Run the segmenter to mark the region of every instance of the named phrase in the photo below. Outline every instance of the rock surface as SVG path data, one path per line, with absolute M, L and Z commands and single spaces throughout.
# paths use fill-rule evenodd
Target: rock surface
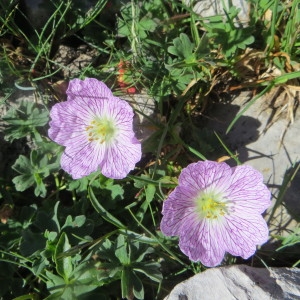
M 208 18 L 212 16 L 219 15 L 225 16 L 225 11 L 229 11 L 230 7 L 233 6 L 240 10 L 236 19 L 236 26 L 244 26 L 248 24 L 249 20 L 249 14 L 250 6 L 249 1 L 243 0 L 222 1 L 218 0 L 203 0 L 199 1 L 183 0 L 186 5 L 191 6 L 194 12 L 204 18 Z
M 255 268 L 243 265 L 237 265 L 235 266 L 223 267 L 206 270 L 177 285 L 165 299 L 166 300 L 238 300 L 269 300 L 292 300 L 300 299 L 300 269 L 294 268 Z
M 282 200 L 284 204 L 277 207 L 274 215 L 269 225 L 271 235 L 284 235 L 291 230 L 295 228 L 300 216 L 300 204 L 299 200 L 300 184 L 300 174 L 295 167 L 300 163 L 300 139 L 298 138 L 300 130 L 300 110 L 296 111 L 293 122 L 293 124 L 289 124 L 289 117 L 285 111 L 274 123 L 270 120 L 275 110 L 269 103 L 270 95 L 267 95 L 253 103 L 245 113 L 239 119 L 227 135 L 226 130 L 233 119 L 245 106 L 252 98 L 249 93 L 242 93 L 230 103 L 217 103 L 213 109 L 212 120 L 206 125 L 212 130 L 216 131 L 220 135 L 227 146 L 234 153 L 236 153 L 241 163 L 250 165 L 261 172 L 264 177 L 264 181 L 271 190 L 273 197 L 273 205 L 275 205 L 276 198 L 284 182 L 292 172 L 296 173 L 293 180 L 287 187 L 286 193 Z
M 144 141 L 148 139 L 154 132 L 152 120 L 156 120 L 155 107 L 155 100 L 150 96 L 144 93 L 138 93 L 134 94 L 121 95 L 120 98 L 129 102 L 135 111 L 134 126 L 136 136 L 139 140 Z

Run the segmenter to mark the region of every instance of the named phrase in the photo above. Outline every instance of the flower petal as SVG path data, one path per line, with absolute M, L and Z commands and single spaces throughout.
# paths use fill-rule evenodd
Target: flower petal
M 236 210 L 248 210 L 255 211 L 259 213 L 263 213 L 271 204 L 270 197 L 271 199 L 271 194 L 267 187 L 263 183 L 263 178 L 261 174 L 250 166 L 243 165 L 245 166 L 239 166 L 233 169 L 234 170 L 230 180 L 230 186 L 226 192 L 226 196 L 229 200 L 234 202 Z
M 115 179 L 120 179 L 125 178 L 130 171 L 134 169 L 135 165 L 141 158 L 141 145 L 137 139 L 133 138 L 132 140 L 127 143 L 122 143 L 119 141 L 114 145 L 111 146 L 106 149 L 106 154 L 105 159 L 101 162 L 100 166 L 101 170 L 101 173 L 107 177 Z
M 183 253 L 184 253 L 193 261 L 201 261 L 201 263 L 208 267 L 212 267 L 216 266 L 220 264 L 224 257 L 225 253 L 224 243 L 222 243 L 222 236 L 219 225 L 217 222 L 205 220 L 199 222 L 196 218 L 191 215 L 186 220 L 185 225 L 182 229 L 180 236 L 179 246 Z
M 268 240 L 269 232 L 267 225 L 265 221 L 261 215 L 253 215 L 253 214 L 245 216 L 241 214 L 232 216 L 226 217 L 226 222 L 224 226 L 223 235 L 224 240 L 226 244 L 226 251 L 233 255 L 242 257 L 246 259 L 253 255 L 256 250 L 256 246 L 264 244 Z
M 184 225 L 186 216 L 190 214 L 190 213 L 194 213 L 194 201 L 193 203 L 194 194 L 190 190 L 180 186 L 178 186 L 169 196 L 167 200 L 164 201 L 163 206 L 162 214 L 164 215 L 161 222 L 160 228 L 163 233 L 168 236 L 174 236 L 180 234 L 180 228 Z
M 79 97 L 94 98 L 100 98 L 100 99 L 113 97 L 113 95 L 111 91 L 104 83 L 93 78 L 87 78 L 84 80 L 76 79 L 70 80 L 68 88 L 66 92 L 68 96 L 68 100 L 76 100 L 78 96 Z
M 179 235 L 179 248 L 193 261 L 199 261 L 210 268 L 220 264 L 226 252 L 246 259 L 253 255 L 257 246 L 266 242 L 268 238 L 268 227 L 261 214 L 270 204 L 270 193 L 262 181 L 262 176 L 251 167 L 241 166 L 232 169 L 225 163 L 219 163 L 207 161 L 190 164 L 184 169 L 179 178 L 179 184 L 163 204 L 161 227 L 162 232 L 166 235 Z M 199 207 L 197 200 L 201 192 L 201 201 L 208 201 Z M 208 214 L 201 213 L 207 210 Z M 222 201 L 222 207 L 218 204 Z
M 103 83 L 93 78 L 89 78 L 84 80 L 74 79 L 70 81 L 67 92 L 68 98 L 66 102 L 58 103 L 53 106 L 50 113 L 51 120 L 48 133 L 50 138 L 59 144 L 66 147 L 65 151 L 61 159 L 61 167 L 75 178 L 80 178 L 100 169 L 105 176 L 116 179 L 122 178 L 126 177 L 129 172 L 141 158 L 141 144 L 135 137 L 132 126 L 134 113 L 132 107 L 125 101 L 113 96 L 112 91 Z M 113 133 L 107 138 L 107 128 L 102 129 L 101 125 L 104 121 L 110 124 Z M 88 134 L 92 135 L 93 139 L 89 138 Z
M 94 172 L 99 170 L 100 164 L 103 159 L 105 155 L 105 151 L 104 147 L 98 146 L 94 146 L 94 148 L 92 143 L 87 143 L 80 148 L 66 148 L 66 149 L 61 158 L 61 168 L 71 175 L 73 179 L 78 179 L 88 175 Z M 77 153 L 75 149 L 78 149 Z
M 202 162 L 193 163 L 184 168 L 181 173 L 179 177 L 179 184 L 182 185 L 188 186 L 192 189 L 199 191 L 205 189 L 213 189 L 217 188 L 220 191 L 227 189 L 229 185 L 228 180 L 232 173 L 231 168 L 225 163 L 219 163 L 212 161 L 200 161 Z
M 82 117 L 78 116 L 78 113 L 74 114 L 70 108 L 69 103 L 65 102 L 63 103 L 59 103 L 54 105 L 51 110 L 50 114 L 51 120 L 49 124 L 50 126 L 48 133 L 49 137 L 54 141 L 63 146 L 67 146 L 73 137 L 80 135 L 81 136 L 84 131 L 85 126 L 85 122 Z

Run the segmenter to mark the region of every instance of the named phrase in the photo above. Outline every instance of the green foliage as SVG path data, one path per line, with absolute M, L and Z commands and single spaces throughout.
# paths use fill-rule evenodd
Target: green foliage
M 205 36 L 203 37 L 197 48 L 195 45 L 185 33 L 181 33 L 179 37 L 175 38 L 173 41 L 173 45 L 168 47 L 168 52 L 176 57 L 174 58 L 169 57 L 167 62 L 165 66 L 169 72 L 171 78 L 169 79 L 174 83 L 176 91 L 181 92 L 185 90 L 188 84 L 193 81 L 206 80 L 210 77 L 210 63 L 205 62 L 204 58 L 208 55 L 208 48 L 204 45 L 207 45 L 207 40 Z
M 61 1 L 57 0 L 47 1 L 42 1 L 37 5 L 31 2 L 25 3 L 30 6 L 24 12 L 17 2 L 8 0 L 9 4 L 1 2 L 0 9 L 6 13 L 0 16 L 0 26 L 5 28 L 5 34 L 10 34 L 22 41 L 26 41 L 31 58 L 26 60 L 30 61 L 30 65 L 21 66 L 22 73 L 31 79 L 33 70 L 39 69 L 41 60 L 46 67 L 45 70 L 46 75 L 34 79 L 37 81 L 53 75 L 58 71 L 53 69 L 52 52 L 56 45 L 66 38 L 75 34 L 86 27 L 95 20 L 97 16 L 101 13 L 108 0 L 99 0 L 93 5 L 89 6 L 89 4 L 81 1 L 73 0 Z M 3 54 L 9 62 L 9 51 L 8 51 Z M 22 19 L 23 23 L 20 27 L 17 19 Z
M 172 46 L 168 47 L 168 52 L 176 56 L 181 60 L 182 60 L 187 64 L 192 63 L 190 64 L 196 63 L 196 58 L 193 52 L 194 52 L 195 45 L 192 43 L 187 35 L 183 33 L 181 33 L 179 38 L 175 38 L 173 41 L 174 46 Z
M 15 185 L 17 191 L 24 191 L 32 186 L 35 186 L 34 192 L 35 196 L 45 197 L 47 193 L 45 184 L 44 183 L 44 179 L 48 177 L 52 172 L 58 171 L 60 166 L 59 159 L 54 160 L 50 158 L 43 152 L 42 153 L 35 150 L 32 150 L 30 154 L 30 159 L 23 155 L 20 155 L 16 162 L 12 165 L 12 169 L 21 175 L 14 177 L 12 181 Z
M 272 51 L 282 51 L 288 54 L 293 59 L 297 59 L 297 55 L 299 55 L 299 45 L 300 37 L 299 33 L 300 15 L 299 3 L 296 1 L 292 1 L 292 3 L 276 0 L 269 1 L 261 0 L 251 0 L 253 7 L 253 13 L 252 17 L 255 24 L 257 23 L 261 26 L 258 27 L 259 30 L 257 39 L 259 39 L 267 49 L 269 54 Z
M 5 136 L 6 140 L 11 141 L 25 137 L 28 135 L 32 135 L 37 134 L 37 127 L 41 127 L 46 125 L 49 120 L 49 115 L 48 111 L 44 108 L 39 108 L 34 102 L 26 101 L 22 101 L 19 107 L 11 107 L 3 118 L 3 119 L 7 124 L 5 131 Z
M 285 236 L 280 237 L 279 235 L 278 238 L 280 241 L 281 239 L 282 246 L 277 249 L 277 251 L 278 251 L 285 248 L 293 246 L 300 243 L 300 227 L 298 226 L 299 227 L 295 227 L 293 232 L 292 232 L 288 235 L 284 237 Z
M 148 32 L 152 32 L 157 28 L 157 23 L 152 19 L 150 17 L 146 9 L 147 8 L 139 7 L 131 3 L 128 3 L 122 7 L 120 12 L 122 18 L 119 19 L 118 26 L 118 35 L 125 37 L 138 38 L 142 40 L 148 37 Z
M 220 150 L 234 158 L 234 149 L 230 149 L 225 138 L 213 133 L 205 127 L 205 120 L 210 117 L 212 102 L 219 101 L 224 93 L 231 94 L 230 87 L 252 83 L 246 88 L 257 94 L 231 122 L 228 131 L 247 108 L 274 87 L 283 86 L 285 90 L 299 86 L 299 28 L 300 20 L 298 1 L 262 0 L 250 0 L 249 26 L 240 27 L 237 23 L 238 9 L 232 6 L 222 15 L 204 19 L 196 14 L 181 1 L 119 1 L 41 0 L 39 7 L 48 14 L 42 23 L 40 18 L 32 19 L 17 1 L 3 0 L 0 4 L 0 105 L 6 113 L 1 120 L 0 134 L 4 149 L 14 149 L 3 158 L 5 173 L 0 175 L 0 299 L 11 299 L 162 299 L 176 283 L 204 269 L 200 263 L 190 262 L 178 249 L 178 237 L 164 237 L 159 228 L 163 200 L 177 186 L 179 173 L 189 163 L 198 160 L 215 159 Z M 64 79 L 61 69 L 70 69 L 70 79 L 74 76 L 71 65 L 58 64 L 54 58 L 60 45 L 71 46 L 77 54 L 77 44 L 96 53 L 93 62 L 80 70 L 79 77 L 91 76 L 105 81 L 122 98 L 127 89 L 119 85 L 120 65 L 122 61 L 126 82 L 135 87 L 138 95 L 126 96 L 130 103 L 135 103 L 146 93 L 155 100 L 155 112 L 152 116 L 137 111 L 137 118 L 148 120 L 136 130 L 143 132 L 149 129 L 151 136 L 143 142 L 143 157 L 135 169 L 127 178 L 116 180 L 105 178 L 99 171 L 80 179 L 74 180 L 60 169 L 60 158 L 63 148 L 50 141 L 47 135 L 50 110 L 55 101 L 63 101 L 63 91 L 56 92 L 55 88 Z M 288 237 L 275 236 L 283 243 L 277 254 L 299 244 L 298 225 Z M 255 58 L 255 72 L 277 69 L 282 73 L 264 81 L 262 72 L 251 78 L 241 76 L 244 69 L 252 70 Z M 22 101 L 19 105 L 14 101 L 16 89 L 29 92 L 34 90 L 37 101 Z M 274 207 L 283 205 L 284 194 L 299 167 L 283 182 Z M 260 53 L 247 63 L 247 53 Z M 31 88 L 25 89 L 17 83 L 29 82 Z
M 234 7 L 232 6 L 228 12 L 226 12 L 226 21 L 220 16 L 215 16 L 211 17 L 208 23 L 204 23 L 205 29 L 206 27 L 208 37 L 210 38 L 214 48 L 218 50 L 219 46 L 221 50 L 227 59 L 229 59 L 236 55 L 239 49 L 245 50 L 247 46 L 251 45 L 255 40 L 252 34 L 254 29 L 250 27 L 240 28 L 235 23 L 235 19 L 237 16 L 239 11 Z
M 70 250 L 71 246 L 65 233 L 62 233 L 57 243 L 54 255 L 54 259 L 56 266 L 57 273 L 62 277 L 63 277 L 65 282 L 68 282 L 73 270 L 72 261 L 71 257 L 64 253 Z
M 144 289 L 142 281 L 139 276 L 142 274 L 154 281 L 159 283 L 162 279 L 162 275 L 159 270 L 160 264 L 150 259 L 145 260 L 146 257 L 154 253 L 154 249 L 138 242 L 130 239 L 130 235 L 127 239 L 124 235 L 119 235 L 116 241 L 114 242 L 107 240 L 101 245 L 96 253 L 100 258 L 104 258 L 106 262 L 100 262 L 96 265 L 100 271 L 98 275 L 98 280 L 111 280 L 111 278 L 120 278 L 121 282 L 122 298 L 132 299 L 133 295 L 138 299 L 144 299 Z
M 46 283 L 48 288 L 51 293 L 52 294 L 45 299 L 77 299 L 81 296 L 95 289 L 100 285 L 97 279 L 97 271 L 95 267 L 90 263 L 86 261 L 81 263 L 73 272 L 69 274 L 71 276 L 67 282 L 61 277 L 50 272 L 45 272 L 48 279 Z
M 59 295 L 63 299 L 69 299 L 70 295 L 77 297 L 94 289 L 98 286 L 96 275 L 96 270 L 89 256 L 82 256 L 80 253 L 80 246 L 74 247 L 78 242 L 78 236 L 83 244 L 92 241 L 88 236 L 93 230 L 93 222 L 83 215 L 79 215 L 74 218 L 70 215 L 64 217 L 64 212 L 59 209 L 59 202 L 57 202 L 54 207 L 52 216 L 47 214 L 47 212 L 34 206 L 23 208 L 20 214 L 20 222 L 13 222 L 11 219 L 6 226 L 6 230 L 2 230 L 2 236 L 0 240 L 2 247 L 6 241 L 5 237 L 10 234 L 10 231 L 18 229 L 22 234 L 21 239 L 15 241 L 14 248 L 20 243 L 20 252 L 24 257 L 21 261 L 29 268 L 34 275 L 44 280 L 52 295 L 54 297 Z M 55 265 L 55 271 L 54 273 L 50 265 Z M 81 237 L 85 237 L 84 241 Z

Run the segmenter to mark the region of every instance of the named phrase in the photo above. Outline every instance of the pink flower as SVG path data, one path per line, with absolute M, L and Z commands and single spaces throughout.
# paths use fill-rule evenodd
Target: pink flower
M 199 261 L 206 266 L 211 267 L 219 265 L 222 261 L 226 251 L 235 256 L 240 256 L 246 259 L 253 255 L 256 250 L 256 245 L 261 245 L 267 241 L 269 232 L 267 225 L 261 214 L 271 205 L 270 192 L 264 184 L 262 175 L 250 166 L 239 166 L 232 168 L 225 163 L 219 163 L 210 161 L 189 164 L 181 173 L 179 177 L 179 184 L 164 202 L 162 214 L 161 231 L 168 236 L 179 236 L 179 246 L 182 252 L 193 261 Z
M 67 91 L 67 101 L 55 104 L 52 108 L 50 114 L 51 119 L 48 134 L 51 139 L 61 145 L 66 147 L 61 159 L 61 167 L 75 179 L 81 178 L 99 170 L 107 177 L 117 179 L 124 178 L 134 168 L 136 163 L 141 159 L 141 144 L 135 137 L 132 127 L 134 114 L 130 105 L 125 101 L 113 96 L 112 92 L 104 83 L 92 78 L 88 78 L 84 80 L 74 79 L 70 81 Z

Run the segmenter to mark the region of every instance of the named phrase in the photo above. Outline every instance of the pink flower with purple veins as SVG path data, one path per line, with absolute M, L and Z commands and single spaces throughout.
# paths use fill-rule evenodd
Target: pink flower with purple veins
M 141 159 L 141 144 L 136 138 L 132 128 L 134 115 L 133 110 L 127 102 L 114 96 L 111 91 L 104 83 L 92 78 L 88 78 L 84 80 L 74 79 L 70 81 L 67 91 L 67 101 L 55 104 L 52 108 L 50 114 L 51 119 L 48 134 L 51 139 L 57 143 L 66 147 L 61 158 L 61 168 L 71 175 L 73 179 L 78 179 L 100 170 L 102 174 L 109 178 L 118 179 L 124 178 L 134 168 L 136 163 Z
M 161 230 L 166 236 L 179 236 L 179 246 L 181 250 L 190 260 L 201 263 L 208 267 L 218 266 L 222 261 L 226 252 L 247 259 L 255 253 L 257 245 L 261 245 L 268 240 L 269 230 L 261 214 L 271 205 L 270 192 L 264 184 L 262 174 L 249 166 L 238 166 L 232 168 L 225 163 L 219 163 L 211 161 L 204 161 L 190 164 L 183 169 L 179 177 L 179 184 L 163 203 Z

